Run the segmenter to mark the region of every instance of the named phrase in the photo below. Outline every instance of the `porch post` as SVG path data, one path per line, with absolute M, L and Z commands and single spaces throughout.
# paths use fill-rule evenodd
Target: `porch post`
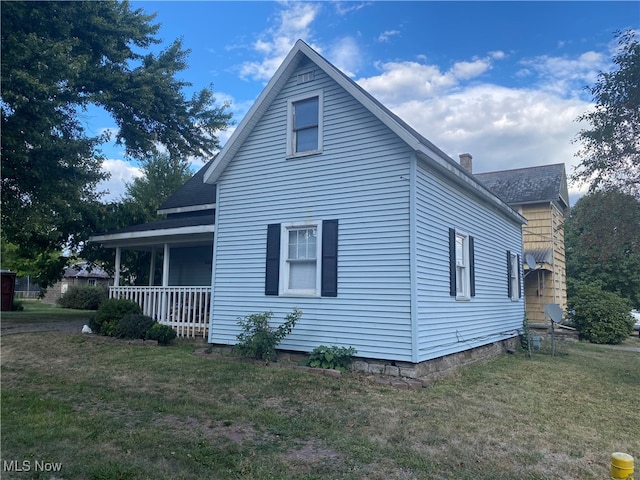
M 115 254 L 115 259 L 114 286 L 117 287 L 119 286 L 120 277 L 121 261 L 121 247 L 116 247 Z
M 162 286 L 164 287 L 168 286 L 169 280 L 169 270 L 170 254 L 170 250 L 169 245 L 165 243 L 164 246 L 163 265 Z
M 149 280 L 149 286 L 153 286 L 154 284 L 155 265 L 156 255 L 156 248 L 154 245 L 151 250 L 151 259 L 150 263 Z

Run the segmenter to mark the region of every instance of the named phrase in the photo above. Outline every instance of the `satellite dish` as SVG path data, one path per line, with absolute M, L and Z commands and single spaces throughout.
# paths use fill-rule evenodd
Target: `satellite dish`
M 526 254 L 525 259 L 525 261 L 530 270 L 535 270 L 537 266 L 536 261 L 533 255 L 529 254 Z
M 548 315 L 552 322 L 556 323 L 560 323 L 562 319 L 562 310 L 558 304 L 547 304 L 545 307 L 545 314 Z

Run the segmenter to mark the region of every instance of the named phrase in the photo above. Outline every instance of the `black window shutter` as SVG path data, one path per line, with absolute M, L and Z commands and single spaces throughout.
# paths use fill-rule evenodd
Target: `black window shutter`
M 511 272 L 511 253 L 508 249 L 507 252 L 507 293 L 509 298 L 513 297 L 512 296 Z
M 338 293 L 337 262 L 338 256 L 338 219 L 334 220 L 327 220 L 323 221 L 322 230 L 322 252 L 321 275 L 321 296 L 332 297 L 337 297 Z
M 475 241 L 474 237 L 470 236 L 469 239 L 469 263 L 470 285 L 470 296 L 473 297 L 476 295 L 475 284 L 475 251 L 474 253 L 475 245 Z
M 450 287 L 450 296 L 456 296 L 457 291 L 456 284 L 456 236 L 455 229 L 449 228 L 449 265 Z
M 521 274 L 522 267 L 521 263 L 521 259 L 520 255 L 517 255 L 518 278 L 518 298 L 522 298 L 522 290 L 521 279 L 522 281 Z
M 273 295 L 277 296 L 279 292 L 279 279 L 280 257 L 280 239 L 281 231 L 280 224 L 269 224 L 267 228 L 266 262 L 265 275 L 265 295 Z

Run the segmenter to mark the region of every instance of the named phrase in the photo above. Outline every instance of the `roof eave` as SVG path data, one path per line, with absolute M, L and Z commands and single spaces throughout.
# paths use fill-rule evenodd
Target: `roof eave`
M 159 215 L 183 213 L 196 212 L 208 210 L 213 210 L 217 207 L 215 203 L 209 203 L 211 204 L 206 204 L 187 206 L 162 209 L 158 210 L 157 213 Z
M 179 237 L 187 237 L 200 234 L 213 234 L 215 230 L 215 225 L 199 225 L 195 226 L 149 230 L 98 235 L 89 238 L 89 242 L 95 243 L 99 243 L 106 247 L 116 247 L 120 245 L 129 245 L 154 243 L 163 238 L 174 238 L 173 242 L 178 243 Z

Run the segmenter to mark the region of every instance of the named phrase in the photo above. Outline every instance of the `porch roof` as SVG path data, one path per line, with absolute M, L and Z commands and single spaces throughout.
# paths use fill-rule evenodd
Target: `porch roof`
M 121 229 L 90 237 L 89 241 L 99 243 L 108 248 L 125 247 L 140 249 L 144 249 L 165 244 L 185 246 L 212 243 L 215 226 L 215 215 L 213 212 L 205 215 L 179 216 L 159 220 L 143 224 L 129 226 Z

